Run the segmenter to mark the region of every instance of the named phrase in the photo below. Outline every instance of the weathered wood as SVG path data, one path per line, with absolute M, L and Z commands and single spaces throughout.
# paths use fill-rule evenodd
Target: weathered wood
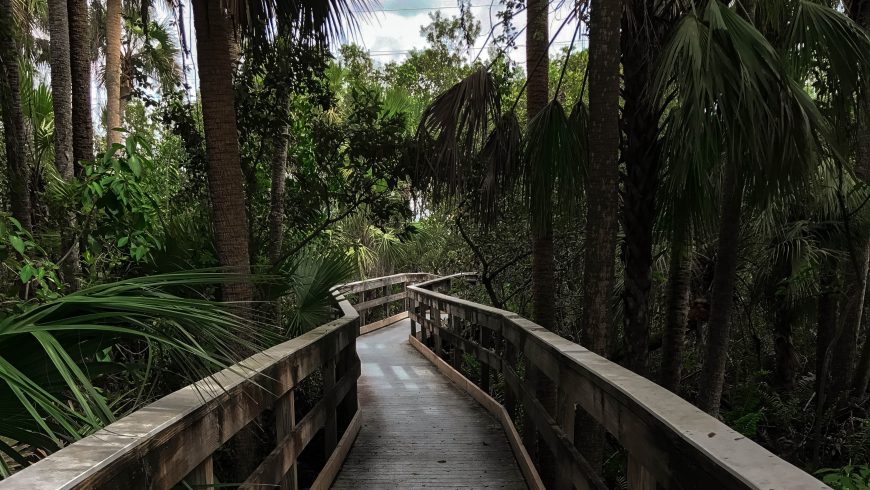
M 358 329 L 356 311 L 337 294 L 344 317 L 257 354 L 234 366 L 175 392 L 125 417 L 93 435 L 63 449 L 30 467 L 0 482 L 0 488 L 38 488 L 42 489 L 83 488 L 167 489 L 181 481 L 234 435 L 298 383 L 346 348 L 353 348 Z
M 635 459 L 636 458 L 629 457 L 627 474 L 628 478 L 628 486 L 629 490 L 656 490 L 657 487 L 655 479 L 652 474 L 645 469 L 640 462 Z
M 279 442 L 291 435 L 296 426 L 295 405 L 295 390 L 291 390 L 280 398 L 276 403 L 275 409 L 276 427 L 276 437 Z M 282 490 L 298 490 L 298 468 L 294 463 L 287 472 L 279 479 Z
M 380 296 L 355 304 L 354 307 L 359 312 L 370 310 L 378 306 L 403 300 L 407 297 L 405 291 L 385 296 Z
M 320 429 L 324 429 L 329 421 L 330 413 L 339 401 L 343 399 L 355 384 L 360 374 L 359 365 L 339 382 L 326 391 L 320 401 L 303 417 L 290 434 L 283 438 L 276 447 L 242 485 L 243 489 L 252 489 L 266 485 L 276 485 L 295 463 L 300 453 L 311 441 Z
M 544 376 L 570 400 L 587 412 L 620 442 L 637 464 L 647 473 L 642 481 L 655 481 L 660 488 L 781 488 L 808 489 L 827 488 L 817 480 L 789 464 L 663 388 L 513 313 L 427 289 L 430 284 L 443 289 L 446 277 L 408 287 L 408 296 L 422 308 L 435 307 L 489 329 L 508 343 L 506 351 L 511 360 L 501 364 L 507 386 L 506 393 L 530 403 L 533 424 L 555 447 L 557 456 L 575 451 L 573 443 L 573 421 L 557 407 L 545 409 L 534 390 L 525 389 L 509 367 L 517 364 L 514 355 L 521 353 L 528 362 L 527 376 L 532 368 Z
M 464 383 L 456 383 L 474 398 L 501 423 L 527 484 L 531 490 L 546 489 L 516 429 L 510 416 L 503 406 L 465 377 Z M 456 369 L 445 362 L 414 337 L 409 337 L 409 343 L 427 359 L 435 365 L 437 369 L 450 379 L 459 379 L 464 378 L 460 370 Z
M 395 284 L 408 283 L 422 283 L 438 277 L 428 273 L 402 273 L 393 275 L 370 279 L 354 282 L 336 286 L 337 290 L 348 293 L 357 293 Z
M 495 420 L 473 399 L 437 371 L 434 366 L 408 344 L 409 320 L 397 324 L 358 338 L 358 351 L 363 367 L 359 388 L 362 422 L 362 428 L 333 486 L 338 489 L 428 488 L 497 488 L 520 489 L 527 487 L 501 425 Z
M 383 319 L 360 327 L 360 335 L 364 335 L 374 331 L 391 325 L 397 322 L 410 317 L 407 311 L 404 312 L 401 312 L 391 316 Z
M 330 487 L 338 474 L 346 458 L 349 451 L 361 428 L 361 415 L 358 411 L 354 416 L 344 433 L 336 448 L 312 485 L 310 490 L 324 490 Z
M 208 488 L 214 485 L 215 481 L 214 475 L 213 460 L 211 456 L 208 456 L 203 462 L 196 466 L 192 472 L 185 478 L 185 482 L 192 488 Z

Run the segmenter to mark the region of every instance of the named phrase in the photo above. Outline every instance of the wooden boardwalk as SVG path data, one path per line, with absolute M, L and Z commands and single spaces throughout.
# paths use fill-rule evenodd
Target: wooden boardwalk
M 421 488 L 498 488 L 521 489 L 527 488 L 502 428 L 477 402 L 439 373 L 433 365 L 408 344 L 409 319 L 359 338 L 356 346 L 362 365 L 359 393 L 362 415 L 362 428 L 332 488 L 400 489 Z

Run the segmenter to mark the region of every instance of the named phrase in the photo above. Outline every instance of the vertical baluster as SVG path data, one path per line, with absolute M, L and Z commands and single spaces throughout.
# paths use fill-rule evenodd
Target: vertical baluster
M 329 459 L 337 444 L 337 431 L 336 402 L 326 407 L 327 413 L 326 421 L 324 427 L 324 446 L 325 458 Z M 336 384 L 336 360 L 334 357 L 323 366 L 323 391 L 325 397 Z
M 629 453 L 628 462 L 628 488 L 631 490 L 656 490 L 656 481 L 653 475 L 635 458 Z
M 432 311 L 433 323 L 434 347 L 435 354 L 441 358 L 443 353 L 442 354 L 441 332 L 441 313 L 437 306 L 434 306 L 431 311 Z
M 367 310 L 359 310 L 359 317 L 360 329 L 367 324 Z M 360 293 L 360 302 L 365 302 L 369 296 L 365 290 Z
M 561 388 L 557 388 L 557 396 L 556 419 L 559 426 L 564 432 L 569 440 L 573 443 L 576 418 L 576 406 L 573 399 Z M 557 471 L 555 488 L 569 490 L 573 489 L 573 484 L 566 471 Z M 563 461 L 561 460 L 556 462 L 560 468 L 571 463 L 567 460 Z
M 490 366 L 482 359 L 478 359 L 480 367 L 480 388 L 489 395 L 490 383 Z M 484 348 L 489 348 L 491 343 L 491 331 L 486 327 L 482 325 L 478 325 L 479 333 L 479 345 Z
M 291 434 L 295 427 L 296 422 L 295 411 L 295 390 L 291 390 L 278 399 L 275 406 L 276 428 L 276 435 L 279 442 Z M 298 490 L 297 464 L 294 464 L 280 482 L 281 490 Z
M 513 390 L 510 384 L 506 382 L 504 383 L 505 391 L 505 407 L 509 415 L 513 418 L 516 413 L 517 394 Z M 515 369 L 517 364 L 517 355 L 515 346 L 505 338 L 505 356 L 504 361 L 505 365 Z
M 193 488 L 207 488 L 214 485 L 213 461 L 212 456 L 208 456 L 205 460 L 192 470 L 190 474 L 185 478 L 185 482 Z
M 461 373 L 462 371 L 462 357 L 463 347 L 462 342 L 456 341 L 452 347 L 452 359 L 454 368 Z M 450 330 L 459 338 L 462 334 L 461 324 L 462 320 L 456 316 L 452 315 L 450 317 Z

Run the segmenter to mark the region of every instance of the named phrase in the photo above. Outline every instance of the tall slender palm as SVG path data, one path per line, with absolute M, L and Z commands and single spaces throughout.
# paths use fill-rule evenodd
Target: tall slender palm
M 68 0 L 67 5 L 68 12 L 72 90 L 73 163 L 76 174 L 80 173 L 81 162 L 93 160 L 94 143 L 91 101 L 91 55 L 89 9 L 87 0 Z
M 121 0 L 107 0 L 106 23 L 106 72 L 105 76 L 106 96 L 106 124 L 107 148 L 113 144 L 122 142 L 121 133 L 113 130 L 121 126 L 121 105 L 120 100 L 121 78 L 121 46 L 122 24 L 122 9 Z
M 27 139 L 21 102 L 19 64 L 19 45 L 17 28 L 12 7 L 11 0 L 0 0 L 0 110 L 2 117 L 10 192 L 11 210 L 13 215 L 25 229 L 31 230 L 30 171 L 27 154 Z
M 827 122 L 793 76 L 810 72 L 806 67 L 819 60 L 852 60 L 835 67 L 837 71 L 853 78 L 857 72 L 855 62 L 864 58 L 865 41 L 860 38 L 844 16 L 830 8 L 809 1 L 785 2 L 773 17 L 788 30 L 779 36 L 788 41 L 781 55 L 749 21 L 735 10 L 715 0 L 711 0 L 687 14 L 679 23 L 664 51 L 657 80 L 657 90 L 668 93 L 673 88 L 678 102 L 668 113 L 676 135 L 692 145 L 693 164 L 718 169 L 722 181 L 718 230 L 718 250 L 712 289 L 706 353 L 701 375 L 699 407 L 713 414 L 718 414 L 724 380 L 730 334 L 730 320 L 739 254 L 739 243 L 744 196 L 762 202 L 800 183 L 817 161 L 821 149 L 819 145 L 829 134 Z M 849 57 L 837 54 L 849 49 Z M 769 128 L 764 132 L 755 131 L 757 127 Z M 783 13 L 793 14 L 783 20 Z M 678 165 L 670 171 L 681 171 Z
M 50 46 L 50 60 L 53 110 L 54 116 L 54 149 L 55 165 L 61 178 L 67 181 L 74 180 L 73 148 L 72 97 L 72 80 L 70 42 L 67 2 L 63 0 L 48 0 Z M 64 280 L 75 289 L 80 271 L 78 243 L 73 233 L 65 231 L 62 237 L 61 257 L 67 256 L 64 260 Z M 72 225 L 67 229 L 75 229 L 74 221 L 70 221 Z
M 600 0 L 592 3 L 590 15 L 589 92 L 589 164 L 586 187 L 587 203 L 587 218 L 586 222 L 583 295 L 583 309 L 584 343 L 589 349 L 601 354 L 606 354 L 610 316 L 609 307 L 614 275 L 614 264 L 616 243 L 618 196 L 617 191 L 619 140 L 619 96 L 620 24 L 623 8 L 623 0 Z
M 239 273 L 250 273 L 248 230 L 238 136 L 235 117 L 232 67 L 229 50 L 230 33 L 226 12 L 219 1 L 194 0 L 192 4 L 196 34 L 197 58 L 199 77 L 203 82 L 200 89 L 208 162 L 209 187 L 211 199 L 215 244 L 220 264 Z M 251 284 L 241 282 L 224 285 L 222 298 L 227 301 L 247 302 L 253 298 Z
M 656 216 L 656 195 L 659 184 L 659 170 L 662 153 L 659 137 L 659 122 L 661 110 L 649 93 L 654 75 L 655 60 L 670 23 L 669 9 L 660 0 L 628 0 L 622 22 L 622 63 L 624 83 L 622 125 L 625 136 L 623 153 L 626 169 L 624 188 L 625 274 L 624 283 L 624 328 L 628 367 L 642 375 L 646 370 L 650 326 L 649 299 L 651 284 L 653 249 L 653 232 Z
M 529 121 L 546 107 L 549 101 L 549 45 L 548 12 L 549 6 L 547 0 L 529 0 L 527 4 L 526 57 L 528 71 L 526 100 L 527 106 L 527 116 Z M 553 242 L 553 217 L 548 212 L 539 223 L 532 227 L 532 279 L 533 317 L 536 322 L 547 329 L 553 329 L 555 325 L 555 264 Z M 546 165 L 541 162 L 530 162 L 530 165 Z

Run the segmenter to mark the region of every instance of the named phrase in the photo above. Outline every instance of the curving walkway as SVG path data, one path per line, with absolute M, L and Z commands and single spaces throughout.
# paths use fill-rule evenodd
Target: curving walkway
M 362 376 L 359 382 L 359 397 L 362 413 L 362 428 L 332 488 L 400 489 L 421 488 L 495 488 L 526 489 L 526 485 L 501 426 L 473 399 L 455 386 L 408 343 L 410 330 L 409 319 L 360 337 L 356 344 L 362 367 Z

